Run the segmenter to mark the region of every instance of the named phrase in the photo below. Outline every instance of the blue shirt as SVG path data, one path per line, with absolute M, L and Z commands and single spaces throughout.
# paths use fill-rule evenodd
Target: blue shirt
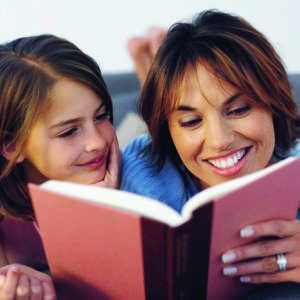
M 140 153 L 151 140 L 150 135 L 143 135 L 136 138 L 125 147 L 123 154 L 122 173 L 122 177 L 120 189 L 146 196 L 160 201 L 170 206 L 180 213 L 184 204 L 194 195 L 198 192 L 188 173 L 185 170 L 183 164 L 177 168 L 172 162 L 168 155 L 161 171 L 157 174 L 155 166 L 151 166 L 149 156 L 145 155 L 139 155 Z M 300 154 L 300 143 L 298 143 L 296 147 L 290 151 L 290 156 L 296 156 Z

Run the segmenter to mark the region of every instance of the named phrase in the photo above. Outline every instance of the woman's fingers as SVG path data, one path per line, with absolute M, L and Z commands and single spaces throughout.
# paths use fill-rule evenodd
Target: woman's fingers
M 285 281 L 291 281 L 300 282 L 300 259 L 299 255 L 285 255 L 286 261 L 286 270 L 280 272 L 278 261 L 278 255 L 272 255 L 274 256 L 267 257 L 249 262 L 244 262 L 227 266 L 223 270 L 223 274 L 229 276 L 240 276 L 240 280 L 243 282 L 256 283 L 268 282 L 271 283 Z
M 250 238 L 255 240 L 246 245 L 232 249 L 222 255 L 222 260 L 225 265 L 223 269 L 224 275 L 231 276 L 240 276 L 240 281 L 254 283 L 269 282 L 292 281 L 300 282 L 300 222 L 296 220 L 289 221 L 279 220 L 274 220 L 246 227 L 241 232 L 241 237 L 245 239 Z M 256 240 L 264 237 L 264 239 L 258 241 Z
M 273 220 L 265 222 L 249 226 L 245 228 L 240 231 L 240 234 L 242 238 L 255 238 L 271 236 L 282 237 L 286 237 L 295 235 L 300 234 L 300 221 L 296 220 L 288 220 L 290 221 L 282 220 Z
M 287 253 L 300 251 L 300 222 L 297 220 L 286 221 L 280 220 L 274 220 L 247 227 L 241 231 L 241 237 L 245 239 L 249 238 L 253 239 L 253 238 L 257 239 L 261 238 L 270 237 L 258 242 L 251 242 L 248 244 L 228 251 L 222 255 L 222 259 L 223 263 L 230 263 L 246 259 L 252 258 L 265 257 L 282 253 Z
M 228 251 L 222 255 L 222 259 L 223 263 L 231 263 L 253 258 L 270 257 L 268 256 L 276 255 L 282 253 L 288 253 L 296 251 L 300 251 L 299 243 L 299 239 L 291 238 L 284 238 L 286 239 L 266 240 L 246 245 L 242 247 L 239 247 Z
M 292 269 L 292 270 L 281 272 L 269 273 L 265 273 L 249 275 L 241 276 L 240 279 L 241 282 L 250 283 L 275 283 L 282 282 L 286 281 L 299 282 L 300 270 L 298 269 Z

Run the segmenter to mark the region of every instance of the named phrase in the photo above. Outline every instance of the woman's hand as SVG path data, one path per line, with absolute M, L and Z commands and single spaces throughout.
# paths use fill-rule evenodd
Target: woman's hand
M 0 300 L 5 300 L 9 299 L 16 300 L 55 300 L 56 296 L 54 286 L 51 277 L 43 273 L 26 266 L 17 264 L 13 264 L 0 268 Z
M 222 255 L 222 261 L 227 264 L 223 269 L 223 273 L 228 276 L 240 276 L 241 282 L 258 283 L 273 283 L 287 281 L 300 282 L 300 221 L 296 220 L 287 221 L 279 220 L 272 220 L 247 227 L 239 232 L 243 239 L 251 238 L 278 237 L 275 239 L 269 239 L 262 241 L 257 241 L 228 251 Z M 286 270 L 279 270 L 279 265 L 277 261 L 280 254 L 283 254 L 286 259 L 286 266 Z M 242 261 L 250 259 L 252 261 Z M 285 263 L 283 260 L 283 268 Z
M 121 151 L 120 153 L 117 137 L 115 132 L 114 130 L 113 141 L 110 147 L 110 151 L 109 160 L 107 168 L 104 179 L 100 182 L 98 182 L 94 184 L 93 185 L 101 187 L 116 188 L 115 189 L 119 188 L 120 165 L 121 159 Z

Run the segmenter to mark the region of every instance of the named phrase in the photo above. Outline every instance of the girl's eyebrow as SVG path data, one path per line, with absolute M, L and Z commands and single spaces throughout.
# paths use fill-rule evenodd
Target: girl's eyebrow
M 74 119 L 70 119 L 62 121 L 61 121 L 55 124 L 50 126 L 49 129 L 53 129 L 58 128 L 72 124 L 79 122 L 82 118 L 72 118 Z M 101 110 L 104 105 L 104 104 L 101 100 L 101 103 L 97 108 L 95 111 L 95 113 L 97 113 Z
M 241 93 L 237 93 L 235 94 L 230 97 L 225 101 L 224 105 L 228 105 L 235 101 L 237 99 L 243 94 Z M 196 109 L 196 108 L 188 106 L 182 105 L 180 105 L 177 109 L 177 111 L 195 111 Z
M 104 106 L 105 108 L 105 106 L 102 100 L 101 103 L 99 106 L 95 111 L 95 113 L 99 112 L 102 108 Z

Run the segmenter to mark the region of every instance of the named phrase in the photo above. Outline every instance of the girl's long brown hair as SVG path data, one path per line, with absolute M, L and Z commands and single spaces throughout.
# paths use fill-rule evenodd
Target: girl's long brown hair
M 10 143 L 16 146 L 14 156 L 9 162 L 0 152 L 0 215 L 2 215 L 24 220 L 33 220 L 34 214 L 30 199 L 21 183 L 22 176 L 16 160 L 23 148 L 32 127 L 47 103 L 49 92 L 57 80 L 64 78 L 72 79 L 85 84 L 95 91 L 104 104 L 112 122 L 113 120 L 111 99 L 103 79 L 98 65 L 94 60 L 69 41 L 52 35 L 40 35 L 20 38 L 8 43 L 0 45 L 0 143 L 2 149 L 4 143 Z

